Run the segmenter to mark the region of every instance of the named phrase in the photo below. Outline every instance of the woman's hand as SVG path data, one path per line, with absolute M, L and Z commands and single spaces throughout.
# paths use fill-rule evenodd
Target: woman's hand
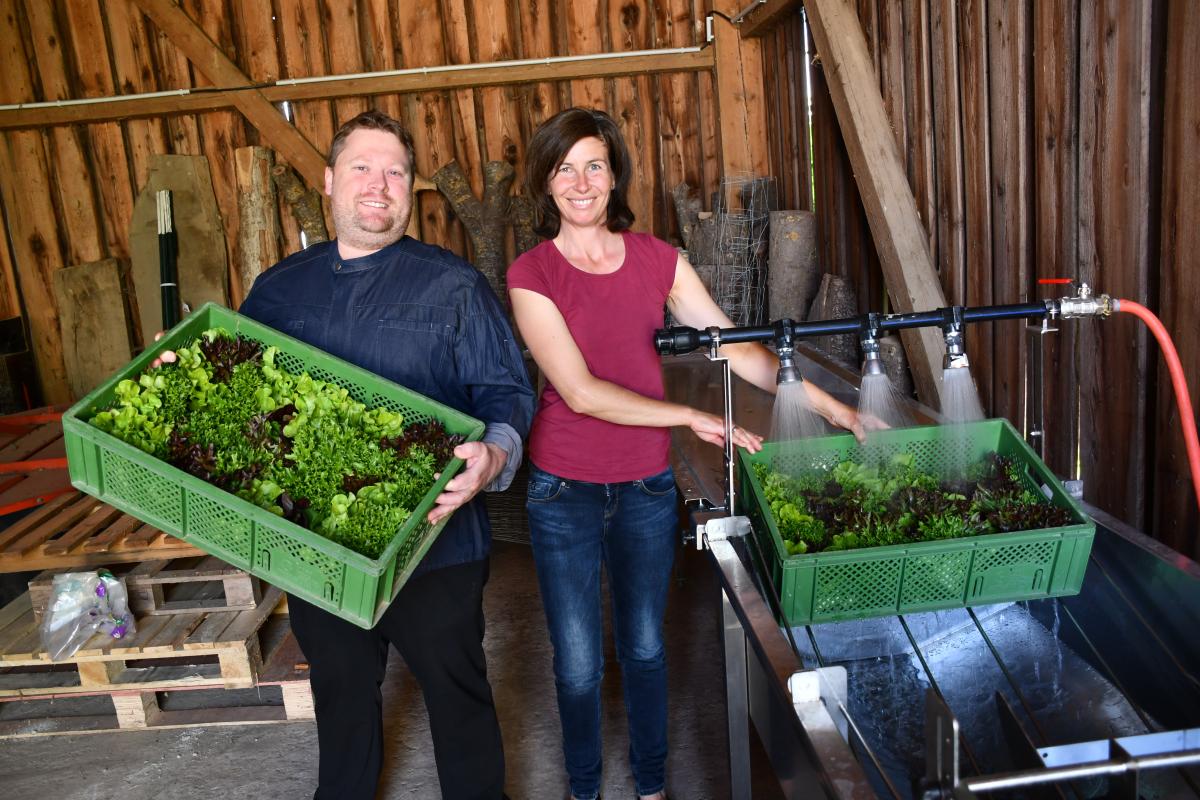
M 693 417 L 689 424 L 690 429 L 702 440 L 721 447 L 725 446 L 725 426 L 724 419 L 718 416 L 698 411 L 694 411 Z M 735 425 L 732 430 L 733 444 L 738 447 L 743 447 L 752 453 L 760 451 L 762 447 L 763 437 L 745 429 Z
M 889 425 L 875 416 L 859 412 L 806 382 L 805 386 L 808 391 L 815 411 L 833 426 L 852 432 L 860 444 L 866 440 L 866 431 L 888 429 Z M 814 395 L 814 389 L 821 394 Z

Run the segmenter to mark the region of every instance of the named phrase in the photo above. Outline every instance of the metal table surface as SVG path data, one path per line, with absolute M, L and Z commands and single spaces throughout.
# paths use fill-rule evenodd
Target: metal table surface
M 783 629 L 777 622 L 753 538 L 712 542 L 708 551 L 719 578 L 723 610 L 733 798 L 749 797 L 748 725 L 754 724 L 787 797 L 919 797 L 940 778 L 938 764 L 955 757 L 962 782 L 943 796 L 1200 798 L 1200 771 L 1193 763 L 1150 770 L 1148 765 L 1200 757 L 1200 566 L 1098 510 L 1087 507 L 1098 525 L 1083 589 L 1077 596 Z M 673 466 L 695 522 L 705 521 L 701 498 L 720 502 L 725 478 L 720 450 L 683 431 L 673 432 Z M 721 370 L 701 356 L 664 359 L 668 397 L 720 413 L 722 399 Z M 988 794 L 987 777 L 1053 769 L 1063 773 L 1088 760 L 1114 763 L 1107 777 L 1089 777 Z M 765 434 L 770 426 L 771 395 L 735 381 L 733 413 L 738 424 Z M 857 398 L 849 375 L 824 362 L 801 363 L 803 375 L 850 404 Z M 952 713 L 960 735 L 927 739 L 939 718 L 949 724 Z M 1132 757 L 1110 744 L 1114 739 L 1135 751 Z M 911 409 L 922 422 L 932 419 L 926 409 Z

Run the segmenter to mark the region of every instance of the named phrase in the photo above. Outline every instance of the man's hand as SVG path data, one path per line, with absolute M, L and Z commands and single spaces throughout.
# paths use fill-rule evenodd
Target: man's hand
M 435 523 L 466 503 L 498 476 L 507 462 L 507 453 L 497 445 L 479 442 L 469 442 L 457 446 L 453 454 L 465 461 L 464 469 L 448 482 L 437 498 L 434 508 L 428 513 L 427 518 L 430 523 Z
M 173 363 L 178 359 L 175 351 L 165 350 L 158 355 L 150 364 L 150 368 L 156 368 L 165 363 Z M 165 331 L 160 331 L 155 334 L 154 340 L 159 341 L 164 335 Z

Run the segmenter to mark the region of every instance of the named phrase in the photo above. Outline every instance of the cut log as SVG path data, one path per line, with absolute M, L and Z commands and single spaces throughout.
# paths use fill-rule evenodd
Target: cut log
M 881 360 L 892 385 L 896 391 L 905 397 L 914 397 L 914 387 L 912 377 L 908 366 L 906 354 L 901 339 L 894 335 L 886 335 L 879 338 Z
M 850 281 L 842 277 L 826 273 L 822 278 L 818 291 L 807 317 L 811 321 L 849 318 L 857 315 L 857 302 L 854 289 Z M 859 360 L 858 343 L 853 333 L 815 338 L 808 341 L 837 362 L 851 369 L 857 369 Z
M 798 321 L 804 320 L 820 285 L 821 275 L 817 249 L 818 234 L 815 214 L 808 211 L 775 211 L 770 214 L 768 277 L 768 317 L 773 320 L 788 318 Z
M 238 188 L 240 224 L 239 228 L 241 263 L 237 265 L 240 296 L 233 299 L 238 305 L 248 292 L 259 274 L 279 261 L 281 236 L 276 192 L 271 172 L 274 164 L 274 154 L 270 149 L 261 147 L 243 147 L 235 150 L 235 165 Z
M 310 189 L 301 181 L 290 167 L 281 164 L 274 167 L 271 172 L 275 185 L 289 206 L 306 239 L 308 245 L 328 240 L 329 236 L 326 227 L 320 194 L 314 189 Z
M 692 195 L 690 186 L 685 182 L 681 182 L 672 189 L 672 196 L 681 237 L 690 255 L 692 251 L 695 229 L 699 222 L 700 207 L 700 200 Z
M 472 193 L 469 182 L 456 161 L 451 161 L 436 172 L 431 178 L 448 200 L 470 236 L 475 255 L 474 264 L 487 278 L 498 297 L 506 297 L 504 276 L 506 265 L 504 244 L 511 202 L 510 191 L 515 175 L 513 165 L 503 161 L 489 161 L 484 168 L 484 196 L 482 202 Z
M 117 259 L 108 259 L 64 268 L 54 272 L 54 290 L 59 309 L 64 359 L 71 393 L 76 399 L 84 396 L 130 360 L 132 355 L 121 274 L 124 267 Z
M 516 252 L 517 256 L 531 249 L 542 240 L 534 231 L 534 224 L 535 214 L 533 205 L 524 195 L 514 195 L 511 200 L 511 217 L 514 233 Z

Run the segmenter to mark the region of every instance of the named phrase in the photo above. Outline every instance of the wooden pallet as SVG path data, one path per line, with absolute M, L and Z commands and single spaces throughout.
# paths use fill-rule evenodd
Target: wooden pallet
M 64 567 L 86 567 L 204 555 L 203 551 L 89 496 L 73 490 L 52 500 L 0 531 L 0 572 L 34 571 Z
M 53 663 L 44 649 L 28 591 L 0 611 L 0 698 L 68 694 L 92 691 L 143 690 L 206 686 L 237 688 L 253 686 L 262 662 L 258 632 L 282 598 L 282 591 L 270 586 L 255 610 L 195 612 L 143 617 L 137 620 L 137 632 L 120 640 L 98 633 L 68 659 Z
M 179 687 L 169 693 L 147 688 L 138 688 L 83 692 L 67 695 L 29 695 L 18 698 L 0 698 L 0 725 L 0 739 L 39 736 L 136 730 L 275 723 L 313 720 L 314 714 L 313 701 L 305 662 L 285 617 L 270 618 L 260 634 L 263 650 L 269 653 L 252 695 L 245 690 L 231 690 L 209 686 Z M 176 709 L 167 701 L 180 699 L 179 691 L 186 691 L 192 701 L 187 709 Z
M 7 513 L 44 504 L 59 495 L 72 491 L 68 472 L 60 460 L 66 457 L 60 416 L 66 406 L 55 406 L 0 417 L 0 464 L 7 468 L 0 472 L 0 512 Z
M 262 598 L 261 580 L 212 556 L 145 561 L 134 565 L 114 565 L 110 571 L 124 581 L 129 597 L 131 611 L 138 617 L 188 612 L 253 610 Z M 55 574 L 74 571 L 70 566 L 42 572 L 28 583 L 35 621 L 40 621 L 51 594 Z

